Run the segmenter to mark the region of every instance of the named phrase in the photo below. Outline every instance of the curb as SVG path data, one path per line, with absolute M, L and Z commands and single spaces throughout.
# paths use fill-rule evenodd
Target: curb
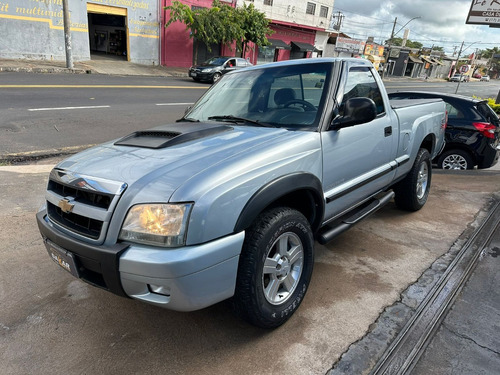
M 36 160 L 44 159 L 52 157 L 74 154 L 94 146 L 96 145 L 94 144 L 87 145 L 73 146 L 55 149 L 41 150 L 31 151 L 27 152 L 4 154 L 0 154 L 0 163 L 19 163 Z
M 75 68 L 71 69 L 67 68 L 62 68 L 52 67 L 42 68 L 36 67 L 38 68 L 26 67 L 0 67 L 0 72 L 11 72 L 34 73 L 60 73 L 83 74 L 89 74 L 93 72 L 91 70 L 87 70 Z

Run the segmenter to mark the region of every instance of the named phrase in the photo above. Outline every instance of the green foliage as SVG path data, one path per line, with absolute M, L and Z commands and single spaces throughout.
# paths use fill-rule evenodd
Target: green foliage
M 495 101 L 496 100 L 492 98 L 488 98 L 488 103 L 491 108 L 498 114 L 500 115 L 500 104 L 496 104 Z
M 210 44 L 217 44 L 222 43 L 228 45 L 235 41 L 243 54 L 248 43 L 252 42 L 260 46 L 268 44 L 267 37 L 272 32 L 268 26 L 270 21 L 265 18 L 265 15 L 256 9 L 253 4 L 246 6 L 235 8 L 218 0 L 214 0 L 211 8 L 204 8 L 192 10 L 190 7 L 177 1 L 172 2 L 172 5 L 164 8 L 170 11 L 170 18 L 165 25 L 166 29 L 174 22 L 180 21 L 186 25 L 186 29 L 190 31 L 190 37 L 205 44 L 210 51 Z
M 473 95 L 473 98 L 480 100 L 487 100 L 488 104 L 496 113 L 500 115 L 500 104 L 495 104 L 496 100 L 492 98 L 484 99 L 480 97 Z
M 423 44 L 419 42 L 413 41 L 412 41 L 408 39 L 406 43 L 406 47 L 411 48 L 417 48 L 419 49 L 423 47 Z M 387 45 L 390 42 L 391 45 L 400 46 L 402 45 L 403 39 L 398 37 L 386 41 Z
M 273 32 L 269 27 L 270 21 L 265 18 L 265 14 L 256 9 L 253 4 L 248 5 L 244 4 L 243 7 L 239 7 L 235 9 L 241 27 L 243 31 L 243 37 L 237 40 L 238 44 L 243 56 L 246 50 L 248 43 L 252 42 L 259 46 L 263 46 L 268 45 L 267 35 L 271 35 Z

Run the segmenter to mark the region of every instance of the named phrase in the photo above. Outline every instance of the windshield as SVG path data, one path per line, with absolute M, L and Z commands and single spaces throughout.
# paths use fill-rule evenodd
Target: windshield
M 207 65 L 212 65 L 219 66 L 224 64 L 228 59 L 229 58 L 223 57 L 214 57 L 207 60 L 203 63 Z
M 192 108 L 184 118 L 191 121 L 213 121 L 244 122 L 248 125 L 253 126 L 257 125 L 298 129 L 317 130 L 321 109 L 325 100 L 327 90 L 326 88 L 330 73 L 331 64 L 327 63 L 307 64 L 297 65 L 279 65 L 260 69 L 242 70 L 232 74 L 228 74 L 209 90 Z

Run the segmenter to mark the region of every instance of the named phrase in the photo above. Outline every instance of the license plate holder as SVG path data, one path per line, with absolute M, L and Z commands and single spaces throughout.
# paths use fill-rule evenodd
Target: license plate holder
M 197 73 L 193 72 L 191 72 L 190 75 L 192 77 L 196 77 L 197 75 Z
M 70 273 L 77 278 L 79 278 L 79 274 L 78 269 L 76 265 L 75 259 L 72 253 L 64 249 L 53 243 L 49 240 L 45 240 L 45 245 L 51 259 L 56 263 L 62 268 Z

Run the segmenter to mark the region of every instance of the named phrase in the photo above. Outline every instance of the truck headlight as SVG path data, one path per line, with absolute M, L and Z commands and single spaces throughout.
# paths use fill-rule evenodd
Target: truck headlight
M 193 203 L 183 203 L 181 204 L 142 204 L 134 206 L 129 210 L 120 232 L 119 239 L 139 243 L 158 246 L 171 247 L 181 246 L 185 244 L 187 229 L 187 225 Z

